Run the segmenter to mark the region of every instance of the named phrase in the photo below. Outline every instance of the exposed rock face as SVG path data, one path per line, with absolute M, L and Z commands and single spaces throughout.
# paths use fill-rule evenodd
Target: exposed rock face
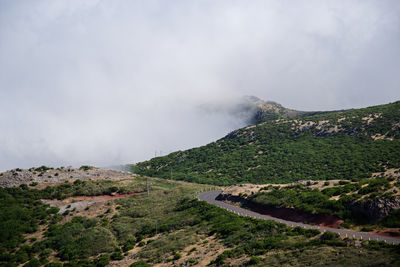
M 298 117 L 308 116 L 332 112 L 330 111 L 302 111 L 286 108 L 280 104 L 272 101 L 265 101 L 253 96 L 249 96 L 244 98 L 249 104 L 247 105 L 253 105 L 254 114 L 251 120 L 253 124 L 256 124 L 269 121 L 280 119 L 289 119 Z
M 30 172 L 27 170 L 14 169 L 1 173 L 0 176 L 0 186 L 3 187 L 7 187 L 20 186 L 18 185 L 29 183 L 34 181 L 34 174 Z
M 400 196 L 396 196 L 398 197 L 392 199 L 388 198 L 379 198 L 372 200 L 360 201 L 354 202 L 348 205 L 348 208 L 353 212 L 362 214 L 366 216 L 371 223 L 375 223 L 383 219 L 391 212 L 400 208 Z
M 15 169 L 7 171 L 0 173 L 0 187 L 12 187 L 19 186 L 22 184 L 29 184 L 33 182 L 36 182 L 40 184 L 57 184 L 69 181 L 69 182 L 74 181 L 77 179 L 85 180 L 94 179 L 115 179 L 121 178 L 127 176 L 123 171 L 117 171 L 92 167 L 88 168 L 80 168 L 80 169 L 69 167 L 56 168 L 58 169 L 51 168 L 47 168 L 38 170 L 38 168 L 24 169 Z

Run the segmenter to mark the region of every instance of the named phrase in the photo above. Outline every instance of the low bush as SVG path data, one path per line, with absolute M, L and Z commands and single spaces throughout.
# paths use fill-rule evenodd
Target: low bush
M 131 264 L 129 267 L 150 267 L 150 265 L 143 260 L 139 260 L 141 261 L 137 261 Z

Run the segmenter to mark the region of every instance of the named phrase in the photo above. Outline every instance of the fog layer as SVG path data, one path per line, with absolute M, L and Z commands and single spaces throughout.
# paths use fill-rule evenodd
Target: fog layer
M 245 124 L 243 116 L 234 117 L 229 111 L 239 96 L 254 95 L 262 99 L 275 101 L 287 107 L 302 110 L 322 110 L 352 108 L 392 102 L 400 99 L 400 2 L 396 0 L 356 1 L 347 0 L 323 1 L 264 1 L 131 1 L 127 0 L 105 1 L 96 0 L 0 1 L 0 170 L 41 165 L 78 165 L 87 164 L 102 166 L 145 160 L 153 156 L 208 143 Z M 229 108 L 204 109 L 209 104 Z

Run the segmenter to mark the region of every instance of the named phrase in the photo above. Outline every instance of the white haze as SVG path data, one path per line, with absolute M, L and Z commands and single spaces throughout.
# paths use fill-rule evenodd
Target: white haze
M 209 103 L 220 103 L 229 107 L 241 95 L 254 95 L 265 100 L 272 100 L 291 108 L 303 110 L 322 110 L 352 108 L 393 102 L 400 99 L 400 0 L 353 1 L 349 0 L 261 1 L 171 1 L 129 1 L 38 0 L 16 1 L 0 0 L 0 170 L 41 165 L 76 165 L 89 164 L 99 166 L 136 162 L 173 151 L 206 144 L 245 124 L 243 118 L 235 118 L 223 109 L 209 110 L 200 107 Z

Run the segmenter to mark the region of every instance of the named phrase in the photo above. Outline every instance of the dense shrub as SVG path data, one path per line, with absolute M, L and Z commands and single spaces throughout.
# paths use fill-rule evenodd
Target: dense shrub
M 393 211 L 381 222 L 381 226 L 382 225 L 386 227 L 394 228 L 396 227 L 400 227 L 400 209 L 398 210 Z
M 50 208 L 39 201 L 40 194 L 38 190 L 26 190 L 19 188 L 0 188 L 0 248 L 12 249 L 18 246 L 23 240 L 23 234 L 35 232 L 38 228 L 38 224 L 46 219 L 56 213 L 56 209 Z
M 82 217 L 76 216 L 69 222 L 62 225 L 51 225 L 47 233 L 48 239 L 45 243 L 53 249 L 59 251 L 58 256 L 63 260 L 69 260 L 86 258 L 90 256 L 94 256 L 106 252 L 112 252 L 116 244 L 114 237 L 111 232 L 107 229 L 97 225 L 97 220 L 87 219 Z
M 248 262 L 247 261 L 245 265 L 248 266 L 259 264 L 261 262 L 262 258 L 254 256 L 253 257 L 252 256 Z
M 141 261 L 137 261 L 131 264 L 130 267 L 150 267 L 150 265 L 143 260 L 139 260 Z
M 269 192 L 262 192 L 252 195 L 246 199 L 251 203 L 277 207 L 282 207 L 293 208 L 310 213 L 333 214 L 342 217 L 347 210 L 341 202 L 329 200 L 329 196 L 327 196 L 325 189 L 322 192 L 316 189 L 312 190 L 308 188 L 300 186 L 298 186 L 276 189 Z
M 321 240 L 337 240 L 339 238 L 339 234 L 329 231 L 325 232 L 321 237 Z

